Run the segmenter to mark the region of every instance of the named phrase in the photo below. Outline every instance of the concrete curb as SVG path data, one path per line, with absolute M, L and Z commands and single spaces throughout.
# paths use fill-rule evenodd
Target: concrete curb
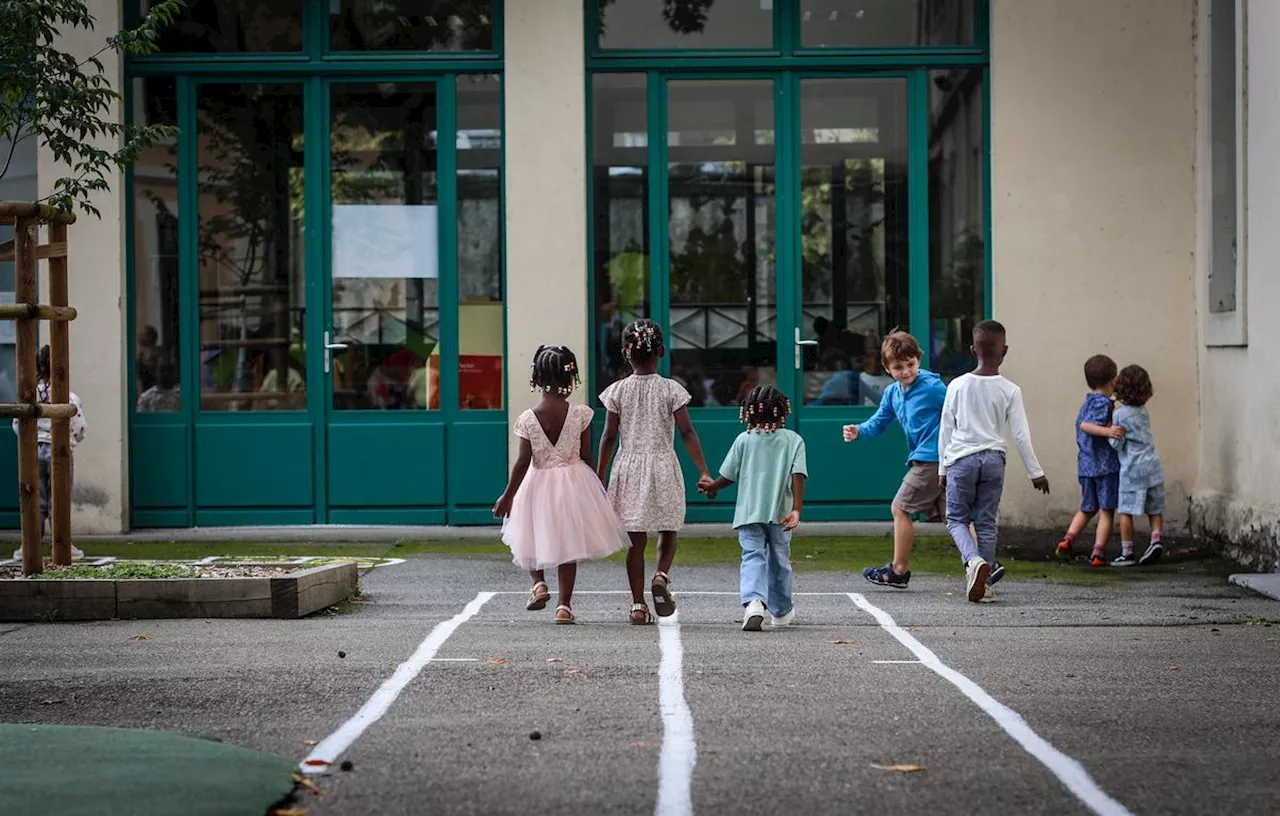
M 1280 573 L 1241 573 L 1230 575 L 1228 580 L 1232 584 L 1246 588 L 1271 599 L 1280 600 Z
M 93 542 L 172 541 L 206 541 L 229 542 L 258 541 L 277 543 L 392 543 L 404 540 L 494 540 L 500 536 L 500 527 L 311 525 L 286 527 L 207 527 L 143 530 L 107 535 L 76 535 L 74 540 Z M 802 524 L 794 535 L 817 537 L 888 537 L 892 535 L 892 522 L 812 522 Z M 680 533 L 683 538 L 735 538 L 731 524 L 687 524 Z M 945 524 L 922 523 L 916 525 L 917 536 L 947 536 Z M 3 531 L 0 541 L 20 541 L 20 534 L 16 531 Z
M 355 563 L 338 563 L 272 577 L 241 578 L 120 579 L 17 579 L 0 581 L 0 621 L 7 622 L 187 618 L 301 618 L 342 601 L 358 585 L 358 569 Z

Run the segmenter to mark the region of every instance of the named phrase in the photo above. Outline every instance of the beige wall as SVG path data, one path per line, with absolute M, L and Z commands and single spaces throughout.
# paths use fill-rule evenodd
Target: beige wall
M 1280 565 L 1280 416 L 1280 368 L 1275 350 L 1280 346 L 1280 325 L 1272 315 L 1280 299 L 1280 238 L 1275 225 L 1280 222 L 1280 177 L 1268 160 L 1274 145 L 1280 144 L 1280 100 L 1272 90 L 1280 79 L 1280 56 L 1271 39 L 1280 26 L 1280 5 L 1273 0 L 1249 0 L 1247 18 L 1248 40 L 1248 97 L 1245 145 L 1247 189 L 1244 244 L 1245 290 L 1237 290 L 1238 303 L 1245 312 L 1245 347 L 1200 347 L 1202 423 L 1200 438 L 1201 469 L 1193 512 L 1196 531 L 1224 542 L 1236 558 L 1273 569 Z M 1201 249 L 1197 272 L 1202 307 L 1205 301 L 1209 255 L 1205 232 L 1208 215 L 1208 172 L 1201 172 Z M 1201 168 L 1209 169 L 1207 122 L 1207 115 L 1201 118 Z M 1205 331 L 1213 317 L 1201 309 L 1199 325 Z M 1202 82 L 1202 113 L 1208 102 L 1206 83 Z
M 1094 353 L 1108 353 L 1121 365 L 1137 361 L 1150 371 L 1157 394 L 1150 407 L 1159 447 L 1167 469 L 1170 525 L 1175 530 L 1187 523 L 1187 497 L 1196 482 L 1198 409 L 1197 351 L 1194 297 L 1195 84 L 1193 0 L 994 0 L 992 7 L 992 184 L 994 316 L 1009 327 L 1011 350 L 1005 372 L 1023 388 L 1037 451 L 1054 488 L 1050 499 L 1034 494 L 1025 479 L 1010 479 L 1003 508 L 1005 523 L 1041 527 L 1062 525 L 1079 504 L 1073 422 L 1086 388 L 1081 370 L 1084 360 Z M 1011 461 L 1011 475 L 1022 467 Z
M 586 256 L 585 91 L 583 3 L 579 0 L 542 0 L 507 4 L 504 20 L 505 42 L 506 250 L 507 254 L 508 378 L 511 417 L 533 404 L 528 382 L 532 354 L 540 344 L 566 345 L 574 350 L 584 371 L 588 361 L 588 317 Z
M 91 202 L 101 211 L 101 219 L 78 212 L 78 222 L 69 229 L 69 294 L 71 305 L 78 308 L 78 318 L 70 325 L 71 385 L 83 404 L 87 428 L 85 440 L 75 448 L 72 529 L 78 534 L 124 532 L 127 512 L 125 378 L 125 350 L 120 340 L 125 336 L 124 189 L 122 173 L 112 173 L 107 176 L 110 192 L 95 194 Z M 107 37 L 119 30 L 119 4 L 113 0 L 87 0 L 88 9 L 97 22 L 97 31 L 72 30 L 59 43 L 66 52 L 87 57 L 99 51 Z M 40 195 L 49 195 L 56 179 L 69 174 L 67 168 L 58 166 L 48 150 L 40 150 L 38 168 Z M 107 52 L 98 56 L 114 88 L 123 87 L 122 62 L 115 54 Z M 123 114 L 118 103 L 104 114 L 117 119 Z M 48 296 L 42 263 L 42 295 Z M 101 147 L 114 150 L 114 142 L 102 141 Z M 42 333 L 42 342 L 48 342 L 47 330 Z

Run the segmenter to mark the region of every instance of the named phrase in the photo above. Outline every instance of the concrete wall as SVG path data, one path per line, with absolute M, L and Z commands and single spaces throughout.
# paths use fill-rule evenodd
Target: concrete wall
M 1025 479 L 1009 479 L 1002 510 L 1004 523 L 1040 527 L 1059 527 L 1079 505 L 1073 422 L 1086 389 L 1081 368 L 1094 353 L 1108 353 L 1121 365 L 1137 361 L 1150 371 L 1157 394 L 1150 406 L 1159 447 L 1167 469 L 1171 532 L 1184 526 L 1198 465 L 1198 395 L 1195 308 L 1195 85 L 1194 0 L 994 0 L 992 4 L 992 150 L 994 316 L 1008 326 L 1011 352 L 1004 372 L 1023 387 L 1037 452 L 1054 488 L 1049 499 L 1034 493 Z M 1014 460 L 1009 475 L 1024 473 Z
M 78 222 L 69 229 L 69 298 L 80 313 L 70 327 L 71 385 L 83 404 L 87 427 L 85 440 L 75 448 L 72 526 L 77 534 L 124 532 L 127 522 L 127 427 L 125 395 L 125 298 L 126 288 L 124 242 L 125 219 L 123 174 L 108 174 L 109 192 L 95 194 L 91 200 L 101 213 L 100 219 L 78 212 Z M 67 31 L 59 46 L 65 51 L 85 58 L 99 51 L 108 37 L 120 29 L 120 9 L 117 0 L 88 0 L 87 7 L 97 22 L 96 31 Z M 49 151 L 41 149 L 38 162 L 40 195 L 49 195 L 57 178 L 69 175 L 69 169 L 58 165 Z M 123 88 L 122 59 L 109 51 L 99 56 L 114 88 Z M 121 105 L 115 104 L 104 115 L 118 120 L 122 115 Z M 48 297 L 43 263 L 40 271 L 42 295 Z M 99 147 L 110 150 L 116 147 L 113 141 L 99 140 Z M 42 342 L 49 342 L 47 329 L 42 334 Z
M 1202 420 L 1200 438 L 1201 471 L 1192 512 L 1196 532 L 1221 542 L 1233 557 L 1257 566 L 1274 569 L 1280 564 L 1280 393 L 1280 368 L 1275 355 L 1280 343 L 1280 326 L 1272 313 L 1280 300 L 1280 237 L 1275 226 L 1280 220 L 1280 176 L 1268 160 L 1274 145 L 1280 144 L 1280 55 L 1271 40 L 1280 26 L 1280 5 L 1272 0 L 1247 0 L 1247 106 L 1245 137 L 1246 210 L 1244 243 L 1244 295 L 1236 294 L 1245 320 L 1243 337 L 1248 345 L 1213 348 L 1202 342 L 1200 353 Z M 1209 192 L 1208 173 L 1201 173 L 1201 251 L 1196 273 L 1201 283 L 1200 327 L 1204 331 L 1212 319 L 1206 307 L 1209 254 L 1206 238 Z M 1209 167 L 1207 117 L 1201 117 L 1201 167 Z M 1208 107 L 1207 82 L 1202 82 L 1202 107 Z
M 534 351 L 542 344 L 566 345 L 575 351 L 584 370 L 588 359 L 588 321 L 586 224 L 586 129 L 583 4 L 578 0 L 540 0 L 536 3 L 507 3 L 505 21 L 505 111 L 508 347 L 508 384 L 512 419 L 535 401 L 529 390 L 529 369 Z

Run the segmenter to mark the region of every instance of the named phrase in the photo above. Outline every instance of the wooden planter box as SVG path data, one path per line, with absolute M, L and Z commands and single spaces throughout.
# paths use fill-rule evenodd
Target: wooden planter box
M 272 577 L 244 578 L 113 579 L 29 579 L 0 581 L 0 622 L 180 618 L 301 618 L 345 600 L 358 584 L 358 569 L 355 563 L 337 563 Z

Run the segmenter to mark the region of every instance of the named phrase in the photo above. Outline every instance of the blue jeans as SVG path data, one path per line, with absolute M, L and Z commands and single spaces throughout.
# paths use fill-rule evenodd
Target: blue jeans
M 780 617 L 792 610 L 793 573 L 791 563 L 791 534 L 779 524 L 749 524 L 738 528 L 739 541 L 742 549 L 742 557 L 740 571 L 740 589 L 741 601 L 744 606 L 752 600 L 762 600 L 773 616 Z
M 1005 453 L 987 449 L 958 460 L 947 469 L 946 499 L 948 528 L 965 564 L 976 555 L 993 564 L 995 560 L 998 531 L 997 524 L 998 509 L 1001 500 L 1005 469 Z M 976 543 L 969 529 L 971 521 L 978 535 Z

